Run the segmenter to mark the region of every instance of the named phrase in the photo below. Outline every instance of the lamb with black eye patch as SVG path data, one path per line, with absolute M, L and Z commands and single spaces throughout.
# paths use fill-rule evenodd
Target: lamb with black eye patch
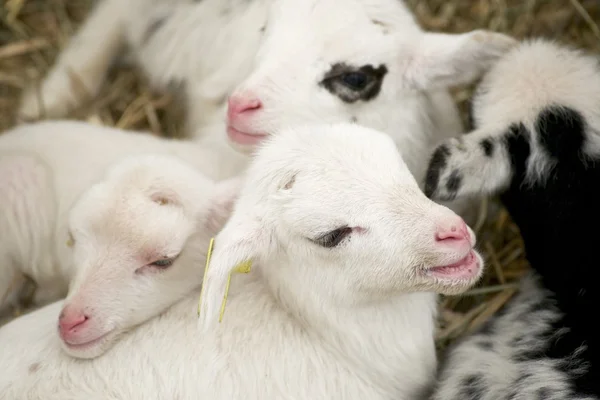
M 413 174 L 421 180 L 426 168 L 426 155 L 440 140 L 457 135 L 463 130 L 458 110 L 448 91 L 449 87 L 474 81 L 501 55 L 516 43 L 514 39 L 499 33 L 481 30 L 458 34 L 425 32 L 406 5 L 401 0 L 204 0 L 199 2 L 156 0 L 104 0 L 97 5 L 42 83 L 39 91 L 32 88 L 25 92 L 20 110 L 21 118 L 62 117 L 83 101 L 82 94 L 96 95 L 109 67 L 121 48 L 129 48 L 135 61 L 146 74 L 153 87 L 166 91 L 173 82 L 180 83 L 176 89 L 187 109 L 187 135 L 219 156 L 219 169 L 205 172 L 213 179 L 235 176 L 247 167 L 251 155 L 262 141 L 286 127 L 309 122 L 352 122 L 384 132 L 391 136 Z M 450 205 L 464 217 L 470 205 L 455 203 Z M 74 74 L 78 77 L 76 86 L 69 81 Z
M 484 77 L 473 99 L 474 130 L 463 137 L 463 141 L 450 140 L 440 145 L 432 155 L 426 181 L 426 194 L 433 199 L 466 198 L 498 194 L 522 234 L 526 255 L 533 270 L 523 280 L 517 294 L 483 328 L 453 345 L 442 361 L 437 384 L 432 389 L 432 400 L 476 399 L 481 400 L 512 399 L 591 400 L 600 398 L 600 327 L 594 317 L 600 304 L 600 293 L 597 289 L 598 239 L 590 230 L 600 225 L 600 112 L 600 69 L 598 57 L 541 38 L 524 42 L 501 58 Z M 461 177 L 459 183 L 454 179 L 458 173 Z

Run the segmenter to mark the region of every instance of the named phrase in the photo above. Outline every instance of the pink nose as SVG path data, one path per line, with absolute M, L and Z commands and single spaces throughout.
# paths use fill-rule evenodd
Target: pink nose
M 466 224 L 462 218 L 458 217 L 444 224 L 439 225 L 437 230 L 435 236 L 436 241 L 469 241 L 469 234 L 468 229 Z
M 227 116 L 230 121 L 235 119 L 242 115 L 248 115 L 255 111 L 259 110 L 262 106 L 261 101 L 257 98 L 251 95 L 245 94 L 238 95 L 233 95 L 228 98 L 228 105 Z
M 65 337 L 71 334 L 75 333 L 80 329 L 84 327 L 86 323 L 89 319 L 89 317 L 79 310 L 70 309 L 66 306 L 62 311 L 59 317 L 59 330 L 62 337 Z

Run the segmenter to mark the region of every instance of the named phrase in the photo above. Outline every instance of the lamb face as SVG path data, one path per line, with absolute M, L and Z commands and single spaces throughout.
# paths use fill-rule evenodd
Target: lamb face
M 238 178 L 215 184 L 175 158 L 150 155 L 130 158 L 113 167 L 104 181 L 97 184 L 84 193 L 72 209 L 70 216 L 70 231 L 72 236 L 74 265 L 77 270 L 59 320 L 59 331 L 64 349 L 72 356 L 83 358 L 96 357 L 109 349 L 121 333 L 159 314 L 200 284 L 208 240 L 225 222 L 237 192 Z
M 426 131 L 431 105 L 422 91 L 441 89 L 472 81 L 494 60 L 514 44 L 514 40 L 504 35 L 483 31 L 476 31 L 460 35 L 425 33 L 419 28 L 412 15 L 402 2 L 385 0 L 371 1 L 310 0 L 300 3 L 285 0 L 274 3 L 271 8 L 264 38 L 256 58 L 256 69 L 232 94 L 229 99 L 227 120 L 229 141 L 240 151 L 251 151 L 258 142 L 279 129 L 308 121 L 319 122 L 354 122 L 383 131 L 397 138 L 407 126 L 410 132 Z
M 385 134 L 351 124 L 337 124 L 328 126 L 308 126 L 278 133 L 258 153 L 248 172 L 246 185 L 232 217 L 216 239 L 214 258 L 208 273 L 204 312 L 206 318 L 212 318 L 227 274 L 237 263 L 250 259 L 260 268 L 265 268 L 265 279 L 294 281 L 295 291 L 307 290 L 325 294 L 337 304 L 361 304 L 380 301 L 403 293 L 426 291 L 450 294 L 460 293 L 478 281 L 482 270 L 482 260 L 474 248 L 475 236 L 460 217 L 450 210 L 427 199 L 408 170 L 390 138 Z

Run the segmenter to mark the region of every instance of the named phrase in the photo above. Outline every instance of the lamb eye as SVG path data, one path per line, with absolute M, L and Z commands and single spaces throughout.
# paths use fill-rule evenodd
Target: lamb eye
M 366 73 L 358 72 L 351 72 L 340 75 L 339 79 L 340 79 L 342 83 L 350 89 L 356 91 L 361 91 L 366 87 L 369 82 L 369 77 Z
M 329 70 L 324 74 L 322 79 L 318 84 L 337 97 L 347 103 L 353 103 L 360 100 L 364 101 L 368 101 L 377 97 L 381 89 L 384 78 L 388 71 L 385 64 L 381 64 L 376 67 L 370 64 L 360 66 L 350 65 L 342 62 L 333 64 Z
M 314 242 L 325 248 L 331 248 L 335 247 L 346 237 L 352 232 L 352 227 L 343 227 L 334 230 L 314 240 Z
M 160 268 L 167 268 L 172 265 L 175 259 L 176 258 L 163 258 L 165 259 L 158 260 L 150 264 L 152 266 L 154 266 Z

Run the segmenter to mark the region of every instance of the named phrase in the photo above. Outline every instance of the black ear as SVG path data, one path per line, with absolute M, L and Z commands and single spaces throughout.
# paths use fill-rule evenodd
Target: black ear
M 577 111 L 569 107 L 563 106 L 549 106 L 540 112 L 536 121 L 535 128 L 539 136 L 539 143 L 550 155 L 558 160 L 565 161 L 570 161 L 579 160 L 586 137 L 585 136 L 586 123 L 584 117 Z

